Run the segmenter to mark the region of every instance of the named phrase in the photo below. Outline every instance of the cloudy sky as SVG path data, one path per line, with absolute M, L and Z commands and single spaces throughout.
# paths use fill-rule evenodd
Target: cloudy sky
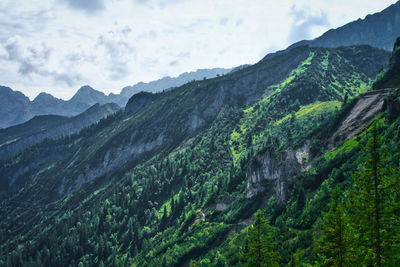
M 363 18 L 368 14 L 380 11 L 396 1 L 391 0 L 189 0 L 0 0 L 0 84 L 21 91 L 32 99 L 43 90 L 60 98 L 69 99 L 81 85 L 88 84 L 100 91 L 119 93 L 122 87 L 142 81 L 150 81 L 166 76 L 176 76 L 185 71 L 193 71 L 199 68 L 232 67 L 248 63 L 255 63 L 268 53 L 285 48 L 293 42 L 317 37 L 329 28 L 334 28 L 356 19 Z

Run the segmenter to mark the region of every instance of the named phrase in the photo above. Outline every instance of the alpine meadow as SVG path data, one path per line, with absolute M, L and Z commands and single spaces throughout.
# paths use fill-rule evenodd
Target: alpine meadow
M 15 24 L 0 19 L 0 82 L 0 152 L 0 266 L 219 266 L 338 266 L 400 266 L 400 1 L 365 17 L 331 29 L 323 16 L 340 16 L 336 9 L 322 10 L 331 4 L 307 3 L 321 7 L 322 17 L 298 12 L 294 1 L 287 14 L 301 18 L 297 34 L 305 33 L 285 49 L 264 53 L 256 62 L 227 67 L 214 58 L 224 54 L 217 37 L 209 35 L 216 29 L 199 18 L 195 21 L 209 25 L 200 29 L 194 23 L 174 28 L 184 38 L 171 41 L 177 33 L 168 28 L 180 19 L 197 16 L 182 7 L 198 7 L 196 0 L 168 1 L 94 1 L 51 0 L 39 2 L 44 11 L 28 5 L 0 4 L 0 12 L 5 16 L 20 15 Z M 132 47 L 128 37 L 136 28 L 108 32 L 115 42 L 102 35 L 94 41 L 92 55 L 84 46 L 91 41 L 90 31 L 100 29 L 116 6 L 120 6 L 120 16 L 111 17 L 110 25 L 117 25 L 138 15 L 155 31 L 137 39 L 137 48 L 146 37 L 152 42 L 146 50 Z M 104 93 L 84 84 L 96 79 L 96 85 L 110 79 L 103 89 L 128 77 L 129 67 L 146 70 L 149 65 L 156 73 L 170 73 L 192 59 L 198 70 L 152 81 L 146 78 L 132 86 L 125 86 L 120 93 Z M 185 33 L 199 30 L 213 51 L 209 52 L 211 68 L 204 68 L 195 51 L 181 52 L 181 46 L 189 45 Z M 68 101 L 43 92 L 31 101 L 26 95 L 31 88 L 44 86 L 64 88 L 63 80 L 71 88 L 76 80 L 82 87 Z M 29 46 L 37 25 L 47 31 L 53 27 L 63 27 L 41 41 L 38 49 Z M 217 22 L 218 27 L 246 27 L 246 19 L 235 21 L 229 17 Z M 174 21 L 163 24 L 162 18 L 147 18 L 147 12 L 178 12 L 165 16 Z M 307 20 L 329 29 L 320 36 L 312 36 Z M 72 56 L 61 55 L 73 40 L 84 41 Z M 70 17 L 71 25 L 57 17 L 58 12 L 77 13 L 76 17 Z M 137 51 L 148 51 L 146 65 L 134 66 L 140 57 Z M 170 52 L 176 49 L 181 59 L 163 65 Z M 59 49 L 50 46 L 56 35 L 66 39 Z M 52 70 L 57 58 L 68 68 L 64 75 L 59 68 Z M 105 72 L 97 75 L 103 64 L 99 51 L 107 52 Z M 247 34 L 239 32 L 231 46 L 240 45 Z M 235 12 L 248 14 L 252 1 L 241 3 L 243 9 Z M 138 9 L 125 19 L 123 9 L 131 5 Z M 160 44 L 166 53 L 150 50 Z M 9 88 L 19 83 L 24 93 Z M 219 16 L 216 8 L 210 13 L 203 16 Z M 260 11 L 278 3 L 267 2 Z M 68 65 L 67 60 L 76 60 L 77 67 Z M 224 5 L 237 6 L 235 2 L 224 1 Z M 78 28 L 80 19 L 88 23 Z M 166 33 L 165 43 L 158 39 Z M 248 54 L 235 53 L 240 59 Z M 29 11 L 37 17 L 28 19 Z M 8 30 L 15 36 L 7 39 Z

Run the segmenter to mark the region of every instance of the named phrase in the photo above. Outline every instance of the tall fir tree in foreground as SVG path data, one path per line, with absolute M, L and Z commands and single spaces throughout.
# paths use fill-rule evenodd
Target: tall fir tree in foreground
M 317 241 L 316 251 L 319 260 L 318 262 L 318 266 L 333 266 L 338 267 L 351 266 L 349 254 L 349 235 L 346 215 L 345 214 L 344 206 L 341 202 L 341 194 L 340 190 L 337 186 L 332 192 L 331 197 L 331 202 L 329 205 L 329 211 L 324 216 L 323 223 L 323 227 L 320 238 Z
M 365 159 L 353 176 L 354 186 L 350 191 L 348 200 L 345 206 L 341 203 L 339 189 L 333 190 L 329 210 L 325 215 L 321 235 L 317 242 L 316 252 L 319 259 L 318 266 L 400 266 L 400 175 L 399 168 L 392 163 L 390 155 L 384 147 L 385 139 L 379 135 L 378 125 L 374 123 L 368 131 L 369 139 L 363 151 L 365 155 Z
M 278 262 L 280 258 L 278 254 L 274 249 L 275 245 L 273 238 L 272 228 L 266 220 L 262 211 L 258 210 L 255 214 L 255 220 L 252 225 L 248 228 L 247 241 L 248 247 L 246 252 L 242 255 L 246 262 L 248 266 L 260 267 L 265 266 L 279 266 Z
M 398 174 L 395 167 L 391 162 L 391 158 L 384 146 L 385 141 L 383 137 L 379 135 L 377 123 L 374 123 L 369 131 L 370 137 L 364 149 L 365 159 L 359 171 L 354 174 L 353 177 L 355 184 L 355 188 L 351 193 L 350 209 L 349 211 L 354 241 L 352 245 L 352 253 L 356 258 L 357 262 L 362 263 L 367 266 L 399 266 L 400 262 L 399 237 L 398 219 L 400 215 L 398 207 L 399 203 L 399 189 Z

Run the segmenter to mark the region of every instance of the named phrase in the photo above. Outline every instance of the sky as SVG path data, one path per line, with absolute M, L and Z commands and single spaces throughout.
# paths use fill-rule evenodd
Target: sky
M 123 87 L 142 81 L 147 82 L 167 76 L 175 77 L 182 73 L 202 68 L 213 68 L 218 67 L 229 68 L 245 64 L 254 64 L 268 53 L 284 49 L 296 41 L 315 38 L 330 28 L 336 28 L 354 20 L 380 11 L 397 1 L 394 0 L 191 0 L 0 0 L 0 84 L 22 92 L 32 99 L 41 92 L 46 92 L 63 99 L 68 99 L 83 85 L 87 84 L 98 90 L 108 93 L 119 93 Z

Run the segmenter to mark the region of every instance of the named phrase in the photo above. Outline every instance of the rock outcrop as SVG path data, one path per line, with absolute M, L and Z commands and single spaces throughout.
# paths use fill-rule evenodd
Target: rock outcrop
M 287 181 L 301 170 L 301 166 L 302 162 L 299 162 L 296 156 L 296 152 L 289 148 L 287 151 L 277 156 L 274 152 L 268 151 L 256 156 L 246 171 L 246 177 L 248 181 L 246 192 L 246 197 L 249 198 L 253 197 L 259 193 L 264 192 L 275 195 L 276 204 L 281 204 L 286 200 L 287 185 Z

